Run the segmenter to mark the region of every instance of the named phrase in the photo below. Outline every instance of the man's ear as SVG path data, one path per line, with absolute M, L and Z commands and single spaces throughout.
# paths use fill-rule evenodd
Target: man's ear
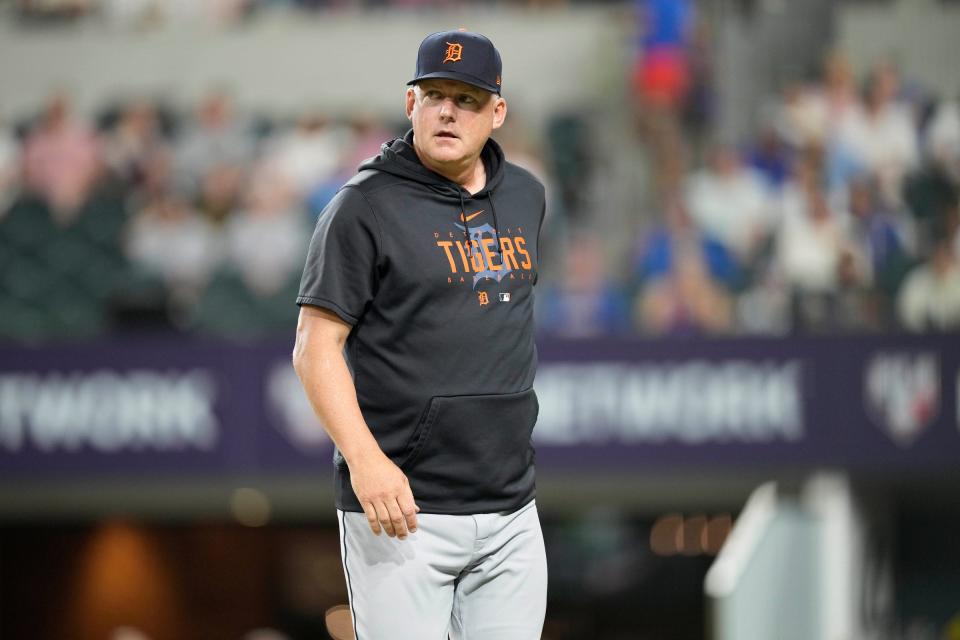
M 406 114 L 408 119 L 412 118 L 412 113 L 416 99 L 415 89 L 411 87 L 406 90 L 405 101 Z
M 507 103 L 505 99 L 497 95 L 494 110 L 493 129 L 499 129 L 503 124 L 507 114 Z

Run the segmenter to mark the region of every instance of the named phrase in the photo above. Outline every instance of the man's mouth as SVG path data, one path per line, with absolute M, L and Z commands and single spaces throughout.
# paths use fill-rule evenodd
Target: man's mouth
M 441 131 L 436 134 L 436 137 L 439 137 L 456 139 L 459 137 L 454 134 L 454 133 L 447 131 Z

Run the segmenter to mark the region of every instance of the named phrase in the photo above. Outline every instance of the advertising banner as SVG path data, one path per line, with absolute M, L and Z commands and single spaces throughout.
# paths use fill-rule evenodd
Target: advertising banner
M 960 468 L 960 336 L 890 337 L 781 339 L 541 341 L 537 382 L 540 412 L 534 436 L 539 469 L 747 469 L 835 467 L 881 471 L 892 467 L 930 471 Z M 223 343 L 169 337 L 43 348 L 0 347 L 0 476 L 51 479 L 93 475 L 228 474 L 329 471 L 333 448 L 307 403 L 290 363 L 291 342 Z

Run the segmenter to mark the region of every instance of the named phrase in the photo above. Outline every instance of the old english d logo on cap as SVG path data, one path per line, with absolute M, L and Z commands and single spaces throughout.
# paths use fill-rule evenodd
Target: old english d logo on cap
M 443 63 L 460 61 L 462 58 L 462 52 L 463 48 L 462 44 L 446 42 L 447 46 Z

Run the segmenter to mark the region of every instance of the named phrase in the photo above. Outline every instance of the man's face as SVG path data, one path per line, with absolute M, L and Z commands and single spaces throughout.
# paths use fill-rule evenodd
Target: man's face
M 506 113 L 506 102 L 501 97 L 471 85 L 457 81 L 442 79 L 422 80 L 406 93 L 406 111 L 414 129 L 414 144 L 421 158 L 439 167 L 453 167 L 464 164 L 477 157 L 493 130 L 502 126 Z

